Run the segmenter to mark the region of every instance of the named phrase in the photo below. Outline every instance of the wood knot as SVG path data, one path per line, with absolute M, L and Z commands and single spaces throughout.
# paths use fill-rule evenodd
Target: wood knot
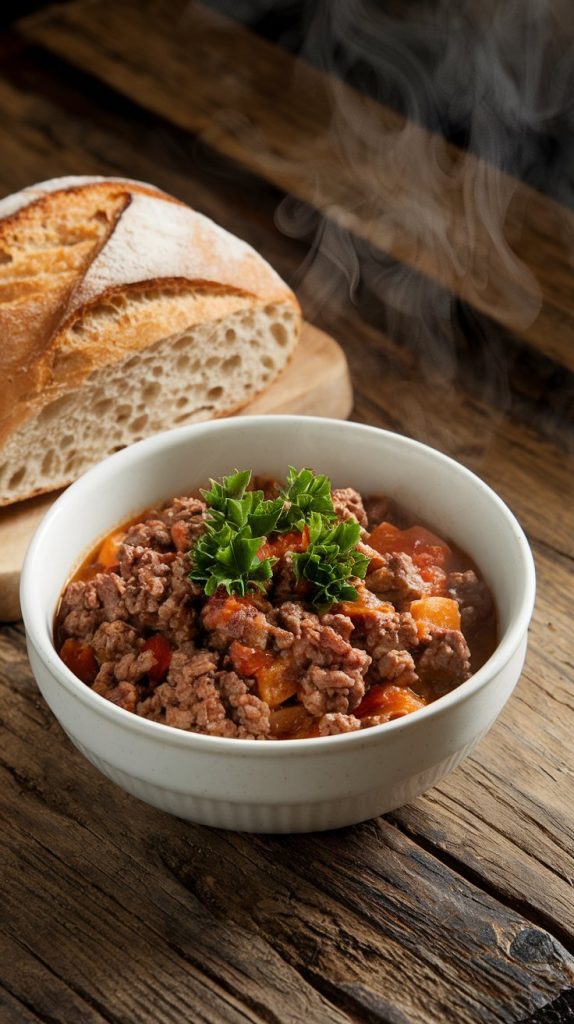
M 526 963 L 537 963 L 547 961 L 552 958 L 554 951 L 554 942 L 548 934 L 540 930 L 532 928 L 525 928 L 518 932 L 511 943 L 509 952 L 513 958 Z

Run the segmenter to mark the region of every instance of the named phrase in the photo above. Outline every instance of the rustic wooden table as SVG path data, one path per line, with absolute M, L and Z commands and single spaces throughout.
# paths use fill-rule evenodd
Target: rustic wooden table
M 0 631 L 2 807 L 5 821 L 2 904 L 2 1022 L 61 1024 L 164 1024 L 168 1022 L 465 1022 L 566 1021 L 574 1018 L 574 869 L 572 591 L 574 468 L 572 417 L 574 366 L 573 212 L 438 139 L 255 35 L 188 0 L 94 0 L 64 4 L 14 24 L 0 35 L 0 192 L 66 173 L 120 174 L 150 180 L 183 198 L 256 246 L 297 287 L 307 318 L 336 336 L 348 354 L 355 392 L 354 419 L 401 431 L 444 450 L 481 474 L 508 502 L 526 529 L 536 558 L 539 588 L 524 675 L 496 725 L 471 757 L 445 781 L 411 805 L 364 825 L 326 835 L 259 837 L 218 832 L 175 820 L 132 799 L 99 775 L 72 747 L 36 691 L 27 661 L 21 624 Z

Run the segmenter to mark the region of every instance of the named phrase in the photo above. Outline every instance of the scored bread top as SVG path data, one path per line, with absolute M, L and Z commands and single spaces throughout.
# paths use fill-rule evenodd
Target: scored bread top
M 27 419 L 58 398 L 82 385 L 92 373 L 176 332 L 232 314 L 248 300 L 257 304 L 288 303 L 300 313 L 295 296 L 272 268 L 252 248 L 174 198 L 147 184 L 120 178 L 71 177 L 44 182 L 0 201 L 0 372 L 6 385 L 0 391 L 0 442 Z
M 270 292 L 285 295 L 287 289 L 275 271 L 246 243 L 231 234 L 201 214 L 183 205 L 166 202 L 164 198 L 134 193 L 119 218 L 107 242 L 93 261 L 71 298 L 67 312 L 68 318 L 95 298 L 118 286 L 169 278 L 173 280 L 180 279 L 207 287 L 227 288 L 246 294 L 265 296 Z
M 64 176 L 25 187 L 16 193 L 7 196 L 0 200 L 0 219 L 8 217 L 34 202 L 50 193 L 68 190 L 94 184 L 106 184 L 111 182 L 134 186 L 153 194 L 158 194 L 175 202 L 180 202 L 156 187 L 138 180 L 118 177 L 108 178 L 101 176 Z

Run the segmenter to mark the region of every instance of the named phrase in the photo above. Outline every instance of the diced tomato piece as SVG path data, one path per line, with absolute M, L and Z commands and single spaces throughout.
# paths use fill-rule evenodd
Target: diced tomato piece
M 257 556 L 261 562 L 267 558 L 275 556 L 276 550 L 275 543 L 272 541 L 267 541 L 262 544 L 257 553 Z
M 102 544 L 96 557 L 97 564 L 106 569 L 110 568 L 117 565 L 119 548 L 125 536 L 125 530 L 120 530 L 108 535 Z
M 99 668 L 92 646 L 82 641 L 75 639 L 67 639 L 62 646 L 60 650 L 60 657 L 66 665 L 80 680 L 88 685 L 93 683 L 97 675 Z
M 288 657 L 275 656 L 269 652 L 258 650 L 242 644 L 237 641 L 233 641 L 230 647 L 229 652 L 234 668 L 240 675 L 251 676 L 256 679 L 259 698 L 263 700 L 273 709 L 295 694 L 297 690 L 292 663 Z
M 421 542 L 415 546 L 411 556 L 414 564 L 421 570 L 427 568 L 444 568 L 450 566 L 452 552 L 446 545 L 425 545 Z
M 401 687 L 391 684 L 377 684 L 372 686 L 353 713 L 356 717 L 361 719 L 367 717 L 375 716 L 383 721 L 389 721 L 403 716 L 424 706 L 426 702 L 409 688 Z
M 303 600 L 311 595 L 313 591 L 313 584 L 308 580 L 301 578 L 295 586 L 294 590 L 295 594 Z
M 447 544 L 439 537 L 422 526 L 414 526 L 402 531 L 391 523 L 383 522 L 377 526 L 370 536 L 367 544 L 382 554 L 397 552 L 402 552 L 410 555 L 416 565 L 421 568 L 433 565 L 447 568 L 451 558 L 451 551 Z
M 229 653 L 235 670 L 242 676 L 256 677 L 257 673 L 271 664 L 274 659 L 270 653 L 250 647 L 234 640 L 230 646 Z
M 317 718 L 313 718 L 310 727 L 299 733 L 296 738 L 316 738 L 320 736 L 319 725 L 319 721 Z
M 288 551 L 301 552 L 305 551 L 309 544 L 309 531 L 306 525 L 302 532 L 298 531 L 294 531 L 284 534 L 276 534 L 272 540 L 268 541 L 261 546 L 258 552 L 258 556 L 261 561 L 268 557 L 274 557 L 279 558 Z
M 155 659 L 155 663 L 148 672 L 149 681 L 158 685 L 166 676 L 171 663 L 173 651 L 167 640 L 160 634 L 153 634 L 143 645 L 142 651 L 151 651 Z

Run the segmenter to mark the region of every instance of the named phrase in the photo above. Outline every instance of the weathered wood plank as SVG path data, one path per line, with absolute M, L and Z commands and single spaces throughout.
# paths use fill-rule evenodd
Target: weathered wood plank
M 318 837 L 250 837 L 191 827 L 136 802 L 106 781 L 74 751 L 34 690 L 18 630 L 10 630 L 3 637 L 4 664 L 9 646 L 10 672 L 2 674 L 2 708 L 7 724 L 1 801 L 8 806 L 13 825 L 7 838 L 9 883 L 6 906 L 10 926 L 25 946 L 80 997 L 88 989 L 92 1003 L 112 1022 L 145 1020 L 151 1006 L 157 1021 L 171 1021 L 195 997 L 197 1020 L 260 1020 L 343 1019 L 345 1010 L 356 1020 L 394 1020 L 435 1024 L 441 1017 L 471 1024 L 515 1020 L 552 999 L 574 979 L 574 961 L 548 933 L 472 886 L 383 820 Z M 332 1004 L 321 1004 L 311 986 L 322 991 Z
M 520 333 L 529 344 L 574 370 L 573 321 L 570 256 L 574 234 L 574 214 L 470 154 L 466 154 L 344 84 L 329 77 L 204 6 L 182 0 L 165 5 L 156 0 L 101 0 L 56 7 L 20 22 L 20 30 L 55 53 L 109 83 L 135 101 L 208 141 L 211 146 L 327 214 L 334 222 L 437 282 L 490 316 Z
M 0 988 L 0 1011 L 3 1024 L 46 1024 L 46 1020 L 44 1020 L 27 1006 L 19 1001 L 9 992 L 5 988 Z
M 11 937 L 5 924 L 3 924 L 1 940 L 2 946 L 2 980 L 13 1001 L 14 1020 L 18 1023 L 55 1020 L 77 1024 L 106 1024 L 107 1017 L 55 973 L 50 967 L 31 952 L 24 939 Z M 4 907 L 3 914 L 6 920 L 8 907 Z M 55 906 L 59 904 L 61 897 L 58 893 Z M 37 923 L 40 928 L 45 924 L 38 919 Z
M 41 62 L 37 54 L 11 40 L 4 55 L 0 47 L 0 133 L 3 159 L 0 164 L 0 186 L 2 193 L 10 193 L 40 179 L 72 174 L 130 175 L 150 181 L 177 195 L 255 246 L 284 274 L 292 273 L 293 267 L 305 256 L 306 246 L 286 238 L 272 222 L 279 198 L 277 190 L 231 163 L 202 150 L 195 141 L 157 120 L 151 127 L 148 116 L 138 116 L 135 107 L 111 92 L 92 98 L 83 94 L 76 75 L 67 75 L 64 67 L 53 68 Z
M 571 1024 L 574 1017 L 574 987 L 566 990 L 562 993 L 550 1004 L 537 1011 L 526 1020 L 521 1021 L 520 1024 Z
M 258 935 L 213 912 L 160 870 L 149 846 L 148 826 L 162 828 L 163 814 L 145 824 L 134 848 L 131 814 L 147 816 L 147 808 L 126 798 L 93 773 L 93 788 L 84 789 L 86 771 L 31 688 L 23 702 L 21 669 L 26 657 L 14 657 L 14 648 L 10 664 L 11 687 L 3 673 L 5 691 L 2 715 L 7 736 L 2 756 L 9 758 L 1 800 L 4 815 L 11 817 L 4 841 L 5 884 L 2 930 L 25 950 L 0 968 L 3 974 L 12 963 L 15 973 L 4 983 L 18 996 L 27 989 L 30 1002 L 49 1019 L 79 1022 L 180 1022 L 184 1012 L 197 1022 L 289 1022 L 333 1020 L 341 1024 L 349 1018 L 319 994 Z M 96 802 L 100 809 L 93 819 L 90 806 Z M 63 752 L 67 767 L 56 764 Z
M 281 236 L 276 223 L 289 201 L 282 202 L 276 190 L 161 119 L 151 117 L 128 100 L 44 52 L 32 51 L 11 37 L 1 66 L 9 81 L 0 82 L 0 126 L 14 156 L 0 170 L 8 192 L 38 177 L 62 173 L 62 169 L 129 174 L 155 181 L 249 240 L 295 285 L 310 320 L 322 319 L 336 332 L 340 306 L 348 307 L 349 280 L 361 266 L 363 281 L 374 271 L 381 279 L 381 270 L 366 243 L 350 238 L 330 220 L 313 228 L 314 216 L 304 239 Z M 409 302 L 400 314 L 393 307 L 393 290 L 398 270 L 389 257 L 377 295 L 353 295 L 365 319 L 389 333 L 428 377 L 440 375 L 464 387 L 488 405 L 509 409 L 553 438 L 564 420 L 574 414 L 574 375 L 557 369 L 551 361 L 531 350 L 527 360 L 519 342 L 496 324 L 459 303 L 451 307 L 452 322 L 444 319 L 451 300 L 440 289 L 411 271 L 408 283 Z

